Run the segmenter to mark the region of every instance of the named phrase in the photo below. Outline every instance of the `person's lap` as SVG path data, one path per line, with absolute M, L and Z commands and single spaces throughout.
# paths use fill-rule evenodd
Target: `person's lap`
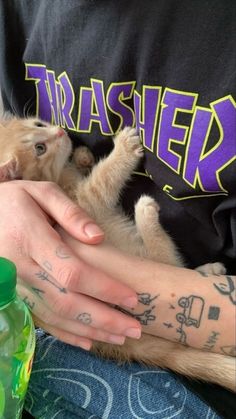
M 193 393 L 188 390 L 174 375 L 167 371 L 155 368 L 150 368 L 134 363 L 118 366 L 116 362 L 99 359 L 91 353 L 63 343 L 48 335 L 44 334 L 41 330 L 37 330 L 37 345 L 29 389 L 27 394 L 25 407 L 35 418 L 46 419 L 100 418 L 119 419 L 139 418 L 148 419 L 187 418 L 192 419 L 197 418 L 218 419 L 219 417 L 215 412 Z

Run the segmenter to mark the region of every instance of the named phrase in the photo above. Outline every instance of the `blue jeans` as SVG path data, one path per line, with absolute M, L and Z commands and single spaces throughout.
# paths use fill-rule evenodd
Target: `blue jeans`
M 174 375 L 162 369 L 145 367 L 135 363 L 119 366 L 116 362 L 99 359 L 91 353 L 63 343 L 39 330 L 37 330 L 37 344 L 34 363 L 27 395 L 25 408 L 37 419 L 72 419 L 76 418 L 91 419 L 128 419 L 132 418 L 141 419 L 168 419 L 172 418 L 191 419 L 197 418 L 218 419 L 219 417 L 213 410 L 194 394 L 189 391 Z

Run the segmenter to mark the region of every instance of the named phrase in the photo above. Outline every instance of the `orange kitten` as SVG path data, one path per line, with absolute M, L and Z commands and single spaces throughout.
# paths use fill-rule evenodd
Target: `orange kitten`
M 0 180 L 6 178 L 12 179 L 17 178 L 36 180 L 49 180 L 57 182 L 60 176 L 62 170 L 65 164 L 68 159 L 72 149 L 71 142 L 63 129 L 52 126 L 36 119 L 26 119 L 22 120 L 14 118 L 0 121 L 0 143 L 1 151 Z
M 147 258 L 156 261 L 178 266 L 184 266 L 181 257 L 172 241 L 159 222 L 159 208 L 157 204 L 151 197 L 141 196 L 135 207 L 135 222 L 131 221 L 117 205 L 120 193 L 142 156 L 143 152 L 135 129 L 126 128 L 118 134 L 114 141 L 115 147 L 108 157 L 101 160 L 92 169 L 88 176 L 83 175 L 94 165 L 94 159 L 90 151 L 85 147 L 79 148 L 74 154 L 74 163 L 67 163 L 72 149 L 70 140 L 64 130 L 53 126 L 38 119 L 18 119 L 14 119 L 0 123 L 0 181 L 16 179 L 45 180 L 57 182 L 67 194 L 89 213 L 103 229 L 105 233 L 106 241 L 125 252 Z M 202 351 L 144 333 L 138 342 L 127 338 L 123 346 L 100 343 L 95 343 L 92 349 L 102 356 L 124 361 L 129 360 L 134 360 L 151 365 L 170 369 L 187 376 L 219 384 L 235 391 L 235 358 L 215 353 Z M 224 267 L 218 263 L 205 265 L 199 268 L 203 272 L 225 274 Z

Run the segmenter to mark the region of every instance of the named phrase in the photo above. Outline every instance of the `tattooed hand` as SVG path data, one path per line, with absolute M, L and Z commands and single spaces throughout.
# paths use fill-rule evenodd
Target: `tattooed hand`
M 36 324 L 42 327 L 53 335 L 66 342 L 89 349 L 93 340 L 98 340 L 122 344 L 127 336 L 138 338 L 140 334 L 140 325 L 137 320 L 113 309 L 105 303 L 109 303 L 131 308 L 136 306 L 137 300 L 136 293 L 127 286 L 115 281 L 111 277 L 92 267 L 80 260 L 53 227 L 56 222 L 63 227 L 65 231 L 81 242 L 92 244 L 102 241 L 103 233 L 83 211 L 70 201 L 56 185 L 49 182 L 13 181 L 0 184 L 1 199 L 0 216 L 0 254 L 16 263 L 19 277 L 18 284 L 18 292 L 32 311 Z
M 203 279 L 201 273 L 193 270 L 170 266 L 127 254 L 114 248 L 105 241 L 95 246 L 89 246 L 76 240 L 62 232 L 63 238 L 78 256 L 91 265 L 114 277 L 136 289 L 139 303 L 135 309 L 129 310 L 131 315 L 141 323 L 143 332 L 149 334 L 160 337 L 192 347 L 198 348 L 204 351 L 209 351 L 231 356 L 235 356 L 235 336 L 232 332 L 235 328 L 235 305 L 231 303 L 228 293 L 232 291 L 227 288 L 223 294 L 213 284 L 225 282 L 225 276 L 209 275 L 207 280 Z
M 214 284 L 215 288 L 223 295 L 228 296 L 229 299 L 232 304 L 236 305 L 236 277 L 230 276 L 224 276 L 226 277 L 221 277 L 219 281 L 215 283 Z

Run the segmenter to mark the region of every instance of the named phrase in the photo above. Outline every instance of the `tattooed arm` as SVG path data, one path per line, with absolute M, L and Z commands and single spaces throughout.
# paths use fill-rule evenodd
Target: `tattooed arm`
M 206 279 L 197 271 L 169 266 L 138 258 L 125 255 L 103 243 L 88 250 L 87 245 L 74 243 L 73 239 L 68 238 L 70 244 L 81 258 L 95 267 L 102 270 L 135 289 L 138 295 L 139 303 L 138 307 L 133 310 L 129 310 L 132 315 L 141 322 L 143 331 L 158 336 L 204 350 L 236 356 L 235 338 L 236 322 L 235 276 L 221 276 L 209 275 Z

